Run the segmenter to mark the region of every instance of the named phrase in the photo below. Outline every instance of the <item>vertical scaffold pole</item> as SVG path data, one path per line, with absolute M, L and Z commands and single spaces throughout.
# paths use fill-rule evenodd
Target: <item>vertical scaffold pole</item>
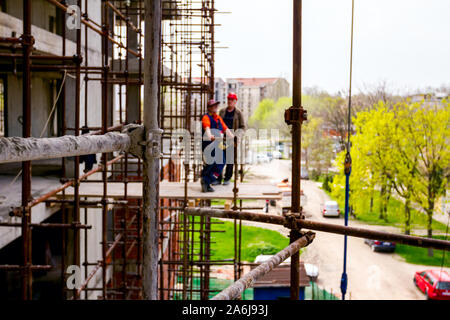
M 293 108 L 296 111 L 301 109 L 301 61 L 302 23 L 301 19 L 302 13 L 302 0 L 294 0 L 293 7 Z M 301 183 L 300 179 L 301 163 L 301 121 L 293 121 L 292 126 L 292 185 L 291 212 L 296 215 L 300 215 L 301 208 L 300 203 Z M 291 273 L 290 288 L 291 300 L 299 300 L 299 253 L 295 253 L 291 258 Z M 299 239 L 300 233 L 296 230 L 291 230 L 290 237 L 290 242 L 292 243 Z
M 31 199 L 31 161 L 22 162 L 22 210 L 23 208 L 22 223 L 23 261 L 22 290 L 22 298 L 25 300 L 32 300 L 31 248 L 31 230 L 29 226 L 31 222 L 31 208 L 28 204 Z M 22 36 L 23 58 L 23 125 L 22 134 L 25 139 L 31 136 L 31 61 L 30 57 L 33 47 L 33 38 L 31 32 L 31 0 L 23 0 L 23 32 Z
M 161 148 L 160 143 L 161 132 L 158 121 L 159 81 L 159 66 L 161 31 L 161 0 L 145 0 L 145 47 L 144 70 L 144 124 L 147 143 L 144 155 L 143 188 L 143 291 L 144 299 L 149 300 L 157 300 L 158 286 L 157 280 L 158 260 L 158 231 L 159 191 L 159 156 Z

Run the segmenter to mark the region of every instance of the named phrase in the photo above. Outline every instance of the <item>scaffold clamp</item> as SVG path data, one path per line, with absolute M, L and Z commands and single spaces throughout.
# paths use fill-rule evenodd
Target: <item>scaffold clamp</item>
M 294 123 L 298 123 L 302 124 L 303 122 L 307 120 L 307 110 L 305 110 L 302 106 L 298 107 L 293 106 L 286 110 L 284 115 L 285 117 L 285 122 L 289 125 L 293 125 Z

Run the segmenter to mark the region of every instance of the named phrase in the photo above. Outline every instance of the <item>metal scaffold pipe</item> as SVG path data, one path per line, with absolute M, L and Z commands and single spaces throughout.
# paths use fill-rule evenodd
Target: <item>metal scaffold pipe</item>
M 144 153 L 143 170 L 143 297 L 147 300 L 157 300 L 158 295 L 158 240 L 159 190 L 160 168 L 161 136 L 162 132 L 159 128 L 158 114 L 159 100 L 159 75 L 160 59 L 161 25 L 162 12 L 161 7 L 161 0 L 145 0 L 145 48 L 144 71 L 144 118 L 145 136 L 148 142 Z
M 102 135 L 66 136 L 55 138 L 24 138 L 18 137 L 4 138 L 0 138 L 0 163 L 5 163 L 26 161 L 50 159 L 85 155 L 99 153 L 107 153 L 115 151 L 127 151 L 131 145 L 131 138 L 126 134 L 113 132 Z
M 31 92 L 31 64 L 30 57 L 33 50 L 34 39 L 32 35 L 31 11 L 32 7 L 31 0 L 23 0 L 23 25 L 22 44 L 23 48 L 22 87 L 22 109 L 23 115 L 22 134 L 23 138 L 29 138 L 31 135 L 31 109 L 32 105 Z M 22 298 L 25 300 L 32 300 L 32 274 L 31 270 L 32 260 L 32 240 L 31 231 L 29 225 L 31 222 L 31 210 L 24 210 L 22 221 L 22 247 L 23 265 L 24 269 L 22 275 Z M 31 162 L 21 159 L 22 163 L 22 208 L 25 209 L 31 197 Z
M 409 245 L 423 247 L 430 247 L 441 250 L 450 250 L 450 241 L 398 234 L 391 233 L 360 228 L 320 222 L 297 218 L 292 219 L 280 216 L 254 213 L 250 212 L 223 210 L 192 208 L 186 208 L 184 214 L 198 216 L 207 216 L 219 218 L 236 219 L 281 225 L 293 229 L 307 229 L 357 237 L 378 240 L 392 241 Z
M 302 46 L 302 0 L 294 0 L 293 5 L 293 94 L 293 109 L 297 114 L 301 114 L 302 103 L 301 98 Z M 301 211 L 301 205 L 300 201 L 301 191 L 301 182 L 300 178 L 301 166 L 301 131 L 302 121 L 292 121 L 292 188 L 291 207 L 293 214 L 300 215 Z M 299 300 L 299 294 L 298 288 L 299 282 L 299 254 L 297 253 L 291 257 L 291 276 L 290 280 L 291 296 L 291 300 Z M 298 230 L 291 230 L 290 237 L 291 244 L 299 238 Z
M 268 273 L 288 258 L 293 256 L 294 254 L 298 254 L 300 249 L 309 245 L 315 239 L 315 234 L 311 232 L 308 232 L 300 238 L 292 243 L 287 247 L 275 255 L 266 262 L 260 265 L 245 275 L 240 279 L 215 296 L 210 300 L 233 300 L 240 296 L 244 291 L 246 289 L 250 287 L 260 278 Z M 297 292 L 299 289 L 297 286 Z

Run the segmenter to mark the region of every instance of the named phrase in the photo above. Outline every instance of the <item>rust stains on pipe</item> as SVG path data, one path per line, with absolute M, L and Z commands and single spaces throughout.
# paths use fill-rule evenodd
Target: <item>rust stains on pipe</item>
M 440 250 L 450 250 L 450 241 L 397 234 L 360 228 L 339 225 L 307 220 L 298 218 L 294 220 L 290 221 L 285 217 L 279 216 L 246 212 L 193 208 L 186 208 L 185 213 L 189 215 L 202 216 L 209 216 L 219 218 L 238 219 L 272 224 L 283 225 L 288 228 L 294 229 L 298 229 L 302 228 L 307 229 L 357 237 L 378 240 L 388 240 L 419 247 L 428 247 Z
M 210 209 L 194 208 L 186 208 L 185 213 L 189 215 L 200 216 L 206 216 L 220 218 L 234 219 L 238 219 L 257 222 L 268 223 L 272 224 L 283 225 L 286 223 L 286 219 L 281 216 L 262 214 L 241 211 L 221 210 Z

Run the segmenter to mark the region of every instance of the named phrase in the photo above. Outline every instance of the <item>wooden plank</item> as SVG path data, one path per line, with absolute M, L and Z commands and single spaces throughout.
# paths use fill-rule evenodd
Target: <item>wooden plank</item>
M 247 200 L 272 200 L 281 200 L 281 192 L 276 186 L 265 184 L 242 183 L 238 185 L 238 199 Z M 224 185 L 214 186 L 215 192 L 207 193 L 202 193 L 200 183 L 188 183 L 188 199 L 222 199 L 229 200 L 233 199 L 233 185 L 223 186 Z M 167 199 L 184 199 L 184 183 L 170 182 L 161 182 L 160 187 L 160 198 Z M 80 183 L 79 193 L 81 197 L 102 197 L 103 193 L 103 183 Z M 113 182 L 108 184 L 108 193 L 107 197 L 115 199 L 123 198 L 124 194 L 124 183 Z M 142 182 L 128 183 L 128 198 L 142 198 Z M 72 187 L 66 188 L 66 196 L 73 196 L 74 190 Z M 62 192 L 56 196 L 62 197 Z

